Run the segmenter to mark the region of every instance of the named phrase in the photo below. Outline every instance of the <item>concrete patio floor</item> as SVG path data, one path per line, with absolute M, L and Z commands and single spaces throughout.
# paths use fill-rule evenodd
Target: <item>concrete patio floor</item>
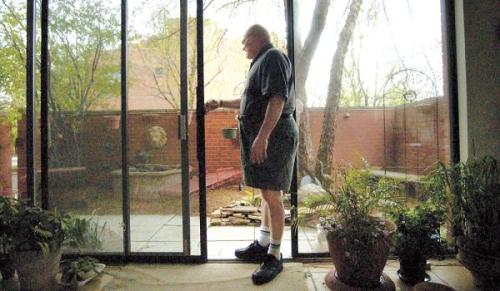
M 136 252 L 182 252 L 183 248 L 182 243 L 182 216 L 178 215 L 131 215 L 131 251 Z M 208 226 L 207 231 L 207 247 L 209 259 L 235 259 L 233 249 L 246 246 L 259 236 L 259 227 L 249 226 Z M 103 216 L 96 216 L 92 219 L 100 225 L 105 225 L 105 230 L 103 234 L 103 247 L 101 251 L 112 252 L 120 251 L 123 246 L 122 237 L 122 217 L 115 215 L 105 215 Z M 315 228 L 301 227 L 299 231 L 299 252 L 303 253 L 327 251 L 326 242 L 318 240 L 317 232 Z M 200 218 L 192 215 L 190 232 L 192 255 L 200 255 L 200 235 L 199 230 Z M 284 258 L 291 258 L 291 227 L 286 225 L 282 241 L 282 251 Z

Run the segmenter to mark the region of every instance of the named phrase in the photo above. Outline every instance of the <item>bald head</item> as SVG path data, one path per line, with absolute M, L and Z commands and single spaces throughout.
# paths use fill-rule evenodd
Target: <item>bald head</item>
M 266 45 L 270 43 L 270 37 L 269 33 L 266 28 L 261 25 L 257 24 L 253 24 L 255 25 L 250 26 L 247 31 L 245 35 L 245 37 L 252 36 L 254 37 L 265 45 Z
M 244 47 L 243 50 L 245 50 L 247 54 L 247 58 L 251 59 L 255 58 L 262 48 L 269 44 L 270 44 L 270 36 L 268 31 L 262 26 L 258 24 L 255 24 L 248 28 L 244 36 L 242 43 Z

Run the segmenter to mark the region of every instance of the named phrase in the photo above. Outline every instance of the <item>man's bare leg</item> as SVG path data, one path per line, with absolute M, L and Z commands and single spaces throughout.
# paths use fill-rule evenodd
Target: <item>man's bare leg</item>
M 274 255 L 278 259 L 280 259 L 280 248 L 281 240 L 283 235 L 284 227 L 284 207 L 283 205 L 281 191 L 278 191 L 266 189 L 262 189 L 262 196 L 266 203 L 269 211 L 271 223 L 271 238 L 268 253 Z M 264 217 L 267 216 L 267 213 L 262 213 L 263 224 L 264 224 L 269 222 L 264 222 Z
M 260 230 L 258 238 L 258 244 L 264 247 L 269 247 L 271 237 L 270 236 L 271 232 L 270 225 L 271 221 L 270 212 L 268 205 L 264 199 L 262 199 L 261 204 L 261 223 Z

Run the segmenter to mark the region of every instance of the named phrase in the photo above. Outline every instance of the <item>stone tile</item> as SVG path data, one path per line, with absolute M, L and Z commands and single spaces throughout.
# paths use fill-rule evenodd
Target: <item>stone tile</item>
M 464 267 L 458 266 L 454 266 L 459 263 L 452 259 L 447 265 L 441 266 L 432 266 L 432 270 L 428 272 L 431 277 L 432 282 L 454 287 L 457 291 L 469 291 L 476 290 L 473 285 L 472 276 Z M 311 290 L 329 290 L 324 284 L 324 278 L 326 275 L 333 267 L 333 263 L 310 263 L 304 265 L 306 270 L 310 275 L 313 280 L 315 289 L 308 289 Z M 399 264 L 398 260 L 388 260 L 384 271 L 396 285 L 396 290 L 407 291 L 412 290 L 412 287 L 407 285 L 400 281 L 397 275 L 397 271 L 399 268 Z M 434 262 L 430 261 L 432 265 Z
M 473 276 L 465 267 L 461 266 L 436 266 L 432 268 L 431 273 L 443 281 L 448 285 L 458 290 L 462 291 L 477 290 L 477 289 L 474 285 Z
M 176 215 L 169 219 L 167 223 L 169 225 L 182 225 L 183 223 L 183 217 L 180 215 Z M 195 225 L 199 226 L 200 224 L 200 217 L 198 216 L 191 216 L 190 219 L 190 223 L 193 227 Z
M 161 225 L 150 225 L 152 226 L 135 227 L 131 227 L 131 241 L 147 241 L 151 240 L 153 236 L 159 232 L 162 227 Z
M 209 241 L 213 241 L 217 240 L 219 241 L 244 240 L 248 240 L 252 241 L 258 237 L 255 236 L 254 227 L 250 226 L 217 226 L 215 227 L 209 227 L 207 230 L 207 237 Z
M 315 283 L 313 279 L 312 280 L 312 275 L 310 274 L 306 274 L 306 282 L 307 290 L 310 291 L 316 291 Z
M 207 253 L 208 259 L 220 259 L 221 247 L 218 241 L 208 241 L 207 244 Z
M 180 226 L 174 225 L 164 225 L 160 227 L 160 228 L 154 235 L 150 237 L 147 241 L 182 241 L 183 239 L 183 228 L 181 224 Z M 194 229 L 191 225 L 190 231 L 191 239 L 195 239 L 199 240 L 199 229 Z
M 172 252 L 183 252 L 183 247 L 182 242 L 174 241 L 170 241 L 168 242 L 145 242 L 133 244 L 134 248 L 131 249 L 135 252 L 167 252 L 165 253 Z
M 312 279 L 314 282 L 315 290 L 322 291 L 329 291 L 329 289 L 326 285 L 324 281 L 326 275 L 329 270 L 327 272 L 321 273 L 313 272 L 311 273 Z

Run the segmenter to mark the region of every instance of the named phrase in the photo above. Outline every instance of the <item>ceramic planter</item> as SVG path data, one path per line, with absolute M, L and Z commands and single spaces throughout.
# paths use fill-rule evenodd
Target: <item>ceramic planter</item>
M 394 290 L 394 283 L 387 277 L 381 275 L 386 263 L 391 243 L 391 236 L 396 231 L 396 225 L 386 220 L 386 234 L 379 241 L 369 248 L 361 250 L 362 253 L 367 255 L 358 257 L 348 252 L 349 246 L 352 245 L 352 241 L 334 238 L 331 232 L 327 234 L 328 245 L 331 257 L 335 267 L 325 278 L 325 282 L 331 290 L 335 290 L 336 281 L 340 281 L 343 284 L 351 287 L 358 288 L 381 290 Z M 381 286 L 385 284 L 387 287 Z
M 225 139 L 233 139 L 233 140 L 237 138 L 238 128 L 223 128 L 222 130 L 222 134 Z
M 59 270 L 59 265 L 62 252 L 60 248 L 56 251 L 45 255 L 41 252 L 37 251 L 29 251 L 19 252 L 15 251 L 11 253 L 11 258 L 17 271 L 21 287 L 24 290 L 57 290 L 57 285 L 56 276 Z
M 414 258 L 410 258 L 400 257 L 399 260 L 400 264 L 400 268 L 397 273 L 400 279 L 407 284 L 414 285 L 420 282 L 430 281 L 430 276 L 425 272 L 426 262 L 426 258 L 422 256 L 418 256 Z

